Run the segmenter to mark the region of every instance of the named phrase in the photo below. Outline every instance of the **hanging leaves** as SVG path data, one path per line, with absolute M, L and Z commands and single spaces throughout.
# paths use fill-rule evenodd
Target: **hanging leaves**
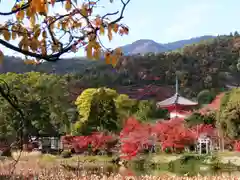
M 9 41 L 11 36 L 11 33 L 7 30 L 6 29 L 1 32 L 3 32 L 3 36 L 6 41 Z
M 118 24 L 114 24 L 113 26 L 113 30 L 116 34 L 118 31 L 119 25 Z
M 71 0 L 67 0 L 65 5 L 65 9 L 68 11 L 70 11 L 72 6 L 71 4 Z
M 87 54 L 87 58 L 92 59 L 93 57 L 93 48 L 92 43 L 89 43 L 86 47 Z
M 112 25 L 108 25 L 108 36 L 110 42 L 112 39 Z
M 100 35 L 104 35 L 105 31 L 104 27 L 103 26 L 102 24 L 100 27 Z
M 110 42 L 113 38 L 113 32 L 121 35 L 126 34 L 126 28 L 119 22 L 121 18 L 117 18 L 111 13 L 94 15 L 98 12 L 92 12 L 99 7 L 97 4 L 99 2 L 94 0 L 86 1 L 81 4 L 76 0 L 67 0 L 63 1 L 49 0 L 30 0 L 32 1 L 18 0 L 12 8 L 12 13 L 15 14 L 15 19 L 8 21 L 4 24 L 0 24 L 0 38 L 6 41 L 14 40 L 18 40 L 18 51 L 25 50 L 21 52 L 25 55 L 30 55 L 33 57 L 48 60 L 46 61 L 57 60 L 63 54 L 69 52 L 78 52 L 78 48 L 85 48 L 88 59 L 94 59 L 96 60 L 101 58 L 101 53 L 106 51 L 105 47 L 97 42 L 98 35 L 107 35 Z M 106 62 L 115 66 L 119 58 L 119 55 L 112 51 L 106 59 Z M 56 12 L 55 10 L 57 3 L 61 3 L 63 7 L 67 12 Z M 122 0 L 122 9 L 123 11 L 130 0 Z M 50 5 L 53 11 L 49 12 L 49 7 Z M 26 63 L 30 63 L 27 59 Z M 68 42 L 65 41 L 69 38 Z
M 4 55 L 2 51 L 0 49 L 0 64 L 2 64 L 3 63 Z

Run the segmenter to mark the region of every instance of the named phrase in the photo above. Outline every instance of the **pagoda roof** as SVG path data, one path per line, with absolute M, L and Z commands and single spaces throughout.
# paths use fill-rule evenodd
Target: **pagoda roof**
M 177 105 L 189 106 L 193 106 L 198 105 L 198 103 L 190 100 L 181 96 L 177 93 L 174 93 L 176 94 L 171 97 L 165 100 L 161 101 L 157 103 L 157 106 L 164 107 L 166 107 L 172 105 L 179 104 Z

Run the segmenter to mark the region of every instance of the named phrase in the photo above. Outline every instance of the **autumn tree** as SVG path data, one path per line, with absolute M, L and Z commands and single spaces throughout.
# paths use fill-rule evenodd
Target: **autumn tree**
M 239 110 L 240 104 L 240 100 L 239 98 L 240 92 L 238 88 L 234 88 L 232 89 L 224 94 L 224 95 L 221 99 L 220 110 L 218 114 L 217 123 L 219 127 L 219 130 L 221 130 L 221 134 L 227 137 L 233 138 L 234 139 L 238 139 L 240 136 L 239 137 L 240 132 L 239 127 L 240 112 Z
M 240 101 L 236 101 L 234 102 L 230 102 L 227 106 L 225 110 L 223 111 L 220 122 L 221 127 L 224 133 L 229 137 L 235 139 L 239 139 L 240 135 Z
M 10 7 L 9 11 L 4 12 L 0 12 L 0 17 L 9 19 L 4 23 L 0 25 L 0 44 L 10 49 L 26 56 L 26 63 L 31 64 L 38 64 L 41 60 L 52 61 L 56 61 L 60 59 L 63 54 L 71 52 L 78 52 L 78 48 L 85 48 L 87 57 L 91 59 L 99 59 L 101 55 L 101 52 L 105 52 L 106 63 L 116 65 L 117 61 L 121 54 L 120 49 L 112 50 L 104 47 L 101 42 L 100 37 L 106 34 L 111 42 L 114 33 L 117 33 L 121 35 L 128 34 L 128 27 L 125 25 L 120 23 L 123 17 L 126 7 L 130 0 L 121 0 L 121 5 L 119 10 L 114 12 L 110 12 L 101 15 L 97 13 L 102 4 L 99 4 L 103 1 L 96 0 L 81 2 L 77 0 L 20 0 L 16 1 L 7 1 L 11 5 L 12 3 L 14 7 Z M 14 44 L 11 40 L 17 41 L 18 45 Z M 117 3 L 113 0 L 110 0 L 110 3 Z M 7 2 L 3 0 L 0 3 L 2 4 Z M 0 56 L 3 57 L 3 52 L 1 51 Z M 61 6 L 65 8 L 62 12 Z
M 119 126 L 117 110 L 115 103 L 115 99 L 116 99 L 118 95 L 116 91 L 108 88 L 90 88 L 85 90 L 84 90 L 75 102 L 75 105 L 76 103 L 79 114 L 79 119 L 75 124 L 73 130 L 74 134 L 88 134 L 97 131 L 117 131 L 119 130 Z

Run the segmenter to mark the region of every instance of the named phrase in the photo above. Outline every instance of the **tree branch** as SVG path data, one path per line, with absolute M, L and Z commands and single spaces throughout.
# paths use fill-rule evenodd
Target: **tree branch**
M 24 10 L 30 7 L 30 5 L 31 1 L 28 2 L 24 4 L 20 7 L 13 10 L 9 12 L 0 12 L 0 16 L 7 16 L 12 15 L 22 10 Z M 61 2 L 67 1 L 65 0 L 56 0 L 56 3 Z M 49 4 L 51 3 L 50 1 Z
M 50 28 L 51 25 L 55 22 L 65 17 L 72 16 L 78 14 L 79 14 L 85 19 L 87 23 L 87 27 L 91 29 L 89 30 L 83 30 L 86 31 L 82 33 L 83 35 L 79 37 L 75 36 L 72 33 L 74 32 L 69 31 L 71 39 L 67 45 L 64 48 L 61 42 L 59 42 L 62 46 L 61 45 L 62 48 L 57 52 L 52 53 L 48 54 L 43 54 L 39 52 L 34 52 L 27 50 L 22 49 L 2 39 L 0 39 L 0 44 L 12 50 L 27 56 L 33 57 L 40 60 L 42 59 L 43 60 L 55 62 L 55 61 L 60 60 L 60 56 L 72 50 L 73 47 L 77 46 L 80 42 L 85 40 L 85 38 L 89 37 L 89 35 L 95 34 L 97 38 L 98 32 L 101 29 L 98 27 L 94 27 L 91 22 L 89 18 L 83 15 L 81 11 L 73 4 L 72 4 L 75 8 L 72 13 L 67 14 L 63 15 L 58 15 L 60 16 L 54 18 L 53 20 L 48 23 L 45 24 L 47 24 L 47 28 L 54 44 L 58 43 L 57 42 L 55 38 L 56 38 Z M 108 16 L 119 14 L 118 13 L 120 12 L 120 16 L 116 19 L 110 22 L 109 24 L 114 24 L 118 22 L 122 19 L 123 19 L 123 14 L 126 7 L 130 0 L 128 0 L 125 2 L 122 0 L 121 1 L 123 5 L 121 11 L 118 11 L 113 13 L 108 13 L 101 17 L 104 19 Z M 23 10 L 23 8 L 29 8 L 29 6 L 30 2 L 26 3 L 22 7 L 15 10 L 10 13 L 2 13 L 5 14 L 13 14 L 17 12 L 18 11 Z M 56 2 L 63 2 L 67 0 L 65 0 L 56 0 Z

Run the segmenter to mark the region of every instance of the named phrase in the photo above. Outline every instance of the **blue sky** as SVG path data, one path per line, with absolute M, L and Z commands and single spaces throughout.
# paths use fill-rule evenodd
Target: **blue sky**
M 147 0 L 131 0 L 125 11 L 124 18 L 122 22 L 128 25 L 130 29 L 129 35 L 121 37 L 119 36 L 114 37 L 113 41 L 109 42 L 107 38 L 103 38 L 104 45 L 108 47 L 115 47 L 131 43 L 139 39 L 151 39 L 160 43 L 166 43 L 198 36 L 209 35 L 228 34 L 236 30 L 240 30 L 240 25 L 239 21 L 240 15 L 240 0 Z M 113 12 L 119 8 L 120 4 L 120 0 L 114 0 L 115 4 L 108 4 L 109 0 L 101 0 L 101 5 L 105 5 L 105 8 L 100 8 L 99 11 L 100 14 L 107 12 Z M 15 0 L 2 0 L 0 7 L 0 11 L 2 12 L 7 9 L 11 8 L 10 5 Z M 0 48 L 7 54 L 12 55 L 17 55 L 17 54 L 0 46 Z M 4 19 L 0 19 L 1 24 Z M 61 10 L 60 6 L 57 10 Z

